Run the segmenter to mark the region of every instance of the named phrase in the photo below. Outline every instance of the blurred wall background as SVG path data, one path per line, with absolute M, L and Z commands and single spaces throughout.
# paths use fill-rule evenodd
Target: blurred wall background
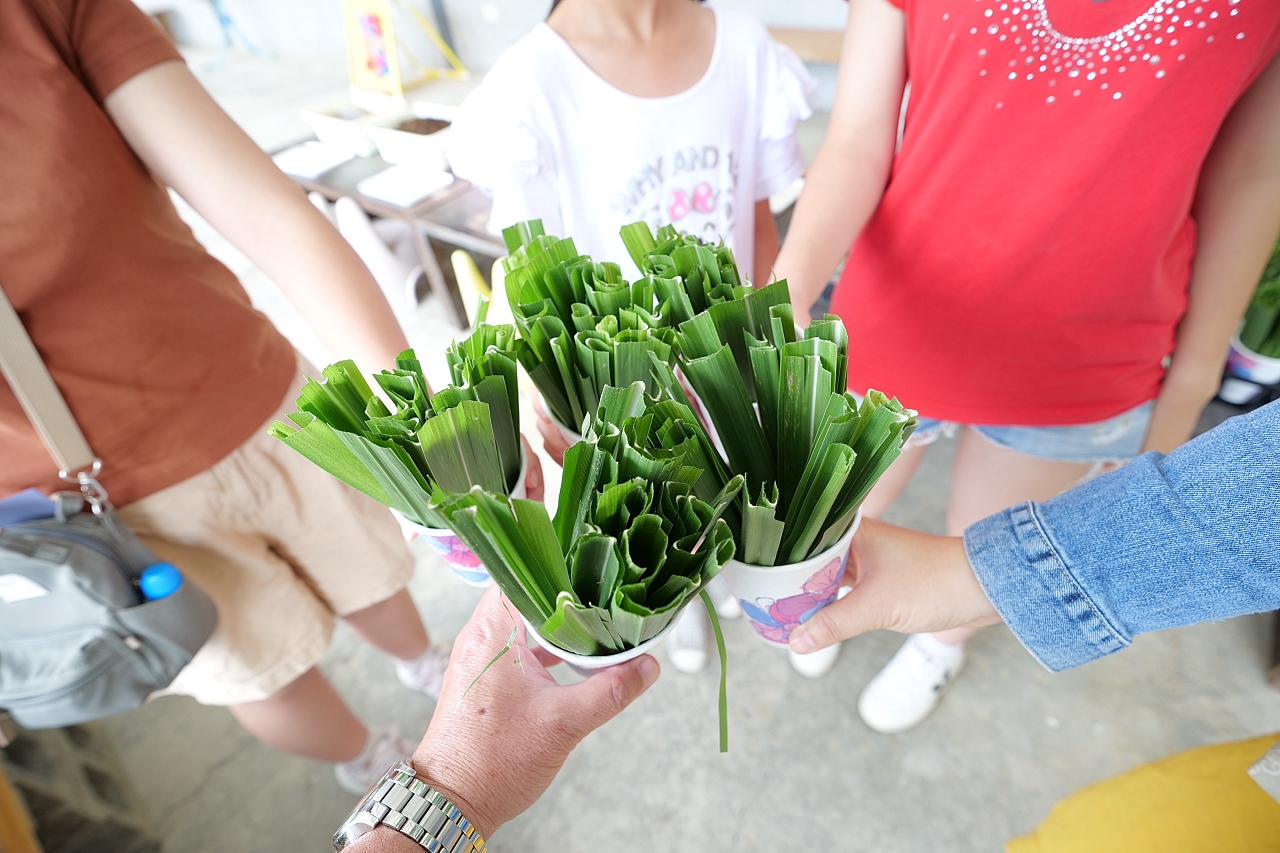
M 213 48 L 223 43 L 223 29 L 216 10 L 220 6 L 244 35 L 261 49 L 280 56 L 330 57 L 340 61 L 345 53 L 340 14 L 341 0 L 215 0 L 134 0 L 148 13 L 162 16 L 167 27 L 180 44 Z M 443 0 L 456 49 L 465 64 L 479 74 L 488 69 L 503 50 L 546 16 L 551 0 Z M 716 0 L 720 6 L 745 11 L 770 26 L 803 29 L 842 30 L 848 13 L 845 0 Z M 411 51 L 425 62 L 439 62 L 440 56 L 401 9 L 399 35 Z M 828 109 L 834 88 L 834 70 L 829 66 L 812 67 L 820 82 L 813 106 Z M 430 0 L 402 0 L 416 5 L 428 18 L 432 18 Z

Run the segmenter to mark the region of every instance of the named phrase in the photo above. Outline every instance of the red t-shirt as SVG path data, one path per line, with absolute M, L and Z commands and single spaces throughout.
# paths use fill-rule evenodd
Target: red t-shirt
M 1086 423 L 1106 419 L 1155 397 L 1163 376 L 1162 360 L 1174 350 L 1176 325 L 1185 311 L 1196 233 L 1190 210 L 1201 166 L 1228 111 L 1280 48 L 1280 2 L 1269 0 L 1055 0 L 905 0 L 910 95 L 904 134 L 882 202 L 853 247 L 833 299 L 833 311 L 844 318 L 850 335 L 848 380 L 853 391 L 879 388 L 931 417 L 970 423 L 1041 425 Z

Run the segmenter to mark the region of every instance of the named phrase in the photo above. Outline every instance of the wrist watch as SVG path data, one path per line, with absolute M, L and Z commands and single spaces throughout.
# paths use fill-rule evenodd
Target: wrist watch
M 408 836 L 424 849 L 433 853 L 486 853 L 486 844 L 478 831 L 444 795 L 417 778 L 412 764 L 401 760 L 389 770 L 356 807 L 333 838 L 334 849 L 340 852 L 381 824 Z

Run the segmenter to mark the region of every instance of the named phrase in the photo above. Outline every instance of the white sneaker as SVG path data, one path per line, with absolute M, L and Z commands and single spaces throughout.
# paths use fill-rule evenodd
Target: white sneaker
M 799 654 L 788 648 L 788 659 L 793 670 L 806 678 L 815 679 L 821 678 L 830 672 L 834 667 L 839 655 L 841 643 L 836 644 L 808 654 Z
M 720 620 L 734 620 L 740 618 L 744 613 L 722 576 L 718 576 L 709 582 L 706 588 Z
M 864 722 L 874 730 L 884 733 L 896 733 L 908 730 L 923 721 L 937 706 L 945 689 L 951 684 L 962 668 L 966 658 L 965 647 L 944 644 L 930 635 L 911 635 L 886 666 L 871 681 L 859 697 L 858 710 Z
M 685 610 L 674 629 L 666 640 L 667 654 L 672 664 L 678 671 L 688 674 L 694 674 L 703 671 L 707 666 L 709 658 L 710 632 L 710 622 L 701 601 L 693 601 Z
M 438 699 L 442 686 L 443 677 L 450 659 L 451 647 L 447 645 L 433 645 L 428 646 L 425 652 L 416 659 L 408 661 L 397 661 L 395 667 L 396 675 L 402 684 L 410 689 L 424 694 L 433 699 Z
M 380 780 L 388 769 L 398 761 L 407 760 L 412 757 L 416 744 L 400 736 L 399 726 L 394 725 L 387 729 L 369 728 L 367 741 L 360 754 L 350 761 L 335 764 L 334 773 L 339 787 L 347 793 L 356 796 L 364 795 Z

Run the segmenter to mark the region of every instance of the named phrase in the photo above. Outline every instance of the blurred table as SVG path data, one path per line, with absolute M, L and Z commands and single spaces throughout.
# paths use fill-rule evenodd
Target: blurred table
M 332 201 L 344 196 L 351 197 L 369 215 L 403 220 L 410 224 L 418 256 L 431 289 L 445 309 L 448 319 L 461 329 L 468 329 L 467 315 L 448 255 L 452 247 L 460 248 L 489 261 L 478 265 L 485 272 L 493 260 L 507 255 L 502 240 L 488 231 L 487 226 L 491 203 L 488 197 L 468 182 L 455 178 L 453 183 L 406 208 L 363 195 L 356 187 L 360 182 L 388 168 L 390 164 L 375 154 L 369 157 L 355 157 L 314 178 L 289 175 L 292 180 L 307 192 L 317 192 Z

